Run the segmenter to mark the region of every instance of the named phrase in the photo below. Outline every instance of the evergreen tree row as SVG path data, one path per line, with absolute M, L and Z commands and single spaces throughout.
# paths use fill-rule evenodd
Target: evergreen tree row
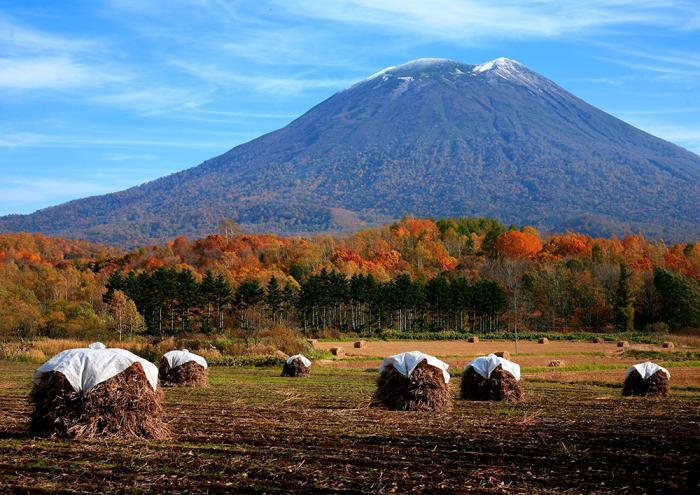
M 466 278 L 437 276 L 426 283 L 411 280 L 406 274 L 391 281 L 379 282 L 371 275 L 358 275 L 348 278 L 335 271 L 322 270 L 319 274 L 309 276 L 296 288 L 288 281 L 282 286 L 274 275 L 264 287 L 256 280 L 243 281 L 234 292 L 221 275 L 215 276 L 208 272 L 201 282 L 197 282 L 190 271 L 160 268 L 152 272 L 130 272 L 125 276 L 117 271 L 109 277 L 105 299 L 109 300 L 117 289 L 134 301 L 150 333 L 161 335 L 196 330 L 205 331 L 224 330 L 226 315 L 243 330 L 253 330 L 265 325 L 298 325 L 306 331 L 334 328 L 343 331 L 370 331 L 386 328 L 393 328 L 403 331 L 436 330 L 466 330 L 478 324 L 495 330 L 499 323 L 498 316 L 506 307 L 505 293 L 496 282 L 485 280 L 470 282 Z

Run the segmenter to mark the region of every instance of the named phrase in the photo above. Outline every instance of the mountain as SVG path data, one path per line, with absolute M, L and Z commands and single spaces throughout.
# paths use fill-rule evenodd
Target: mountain
M 327 99 L 285 127 L 234 148 L 195 167 L 124 191 L 73 201 L 29 214 L 0 217 L 0 231 L 26 230 L 125 245 L 155 242 L 178 235 L 199 236 L 215 230 L 221 218 L 234 218 L 248 231 L 303 233 L 350 229 L 412 214 L 418 216 L 494 216 L 508 223 L 531 224 L 545 230 L 575 229 L 597 235 L 642 230 L 648 236 L 680 241 L 699 238 L 700 156 L 648 134 L 592 106 L 514 60 L 500 58 L 478 66 L 442 59 L 420 59 L 381 71 Z

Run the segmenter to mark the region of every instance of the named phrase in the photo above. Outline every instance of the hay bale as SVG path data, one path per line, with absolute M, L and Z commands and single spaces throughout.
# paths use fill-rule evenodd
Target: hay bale
M 595 337 L 593 340 L 593 342 L 597 344 L 601 344 L 605 343 L 605 339 L 601 337 Z
M 163 357 L 159 369 L 159 377 L 163 386 L 208 387 L 208 369 L 193 361 L 190 361 L 178 366 L 171 368 L 167 360 Z
M 621 348 L 625 348 L 629 347 L 629 342 L 627 341 L 618 341 L 617 343 L 617 347 Z
M 539 338 L 538 341 L 539 344 L 547 344 L 549 343 L 549 339 L 545 337 L 541 338 Z
M 636 369 L 632 369 L 628 374 L 624 382 L 622 396 L 669 396 L 669 379 L 666 373 L 662 369 L 658 370 L 650 376 L 645 379 Z
M 300 355 L 296 355 L 288 358 L 285 362 L 281 375 L 283 377 L 308 377 L 310 374 L 310 368 L 311 362 L 307 359 Z
M 506 359 L 510 359 L 510 352 L 508 351 L 501 351 L 497 352 L 494 352 L 495 356 L 500 357 Z
M 419 363 L 409 377 L 399 373 L 393 365 L 386 366 L 377 379 L 377 388 L 372 398 L 371 407 L 384 407 L 391 410 L 406 411 L 451 411 L 452 405 L 449 387 L 444 378 L 442 370 L 430 365 L 424 360 Z
M 673 349 L 675 348 L 675 344 L 673 342 L 669 341 L 666 341 L 662 343 L 662 347 L 668 349 Z
M 339 357 L 341 358 L 345 356 L 345 350 L 341 347 L 334 347 L 330 349 L 331 354 L 332 354 L 337 357 Z
M 479 338 L 476 336 L 470 336 L 468 340 L 469 343 L 477 343 L 479 342 Z
M 162 358 L 159 370 L 159 376 L 163 386 L 175 386 L 208 387 L 208 364 L 204 358 L 185 349 L 168 351 Z
M 308 344 L 311 345 L 312 348 L 315 348 L 317 345 L 318 344 L 318 340 L 316 339 L 307 339 Z
M 564 364 L 564 362 L 560 360 L 551 360 L 548 365 L 548 367 L 562 367 Z
M 366 346 L 366 341 L 362 340 L 354 342 L 354 348 L 365 348 Z
M 506 370 L 499 364 L 491 373 L 487 379 L 477 372 L 473 366 L 468 365 L 463 372 L 460 390 L 460 395 L 462 399 L 484 401 L 486 400 L 495 401 L 515 402 L 524 399 L 524 392 L 522 382 Z
M 160 387 L 154 390 L 147 378 L 141 363 L 136 362 L 119 374 L 96 385 L 84 393 L 75 391 L 64 374 L 58 371 L 43 373 L 33 387 L 30 396 L 30 401 L 33 407 L 30 425 L 30 432 L 37 435 L 66 438 L 131 438 L 163 439 L 168 437 L 168 428 L 161 418 L 163 410 L 163 393 Z

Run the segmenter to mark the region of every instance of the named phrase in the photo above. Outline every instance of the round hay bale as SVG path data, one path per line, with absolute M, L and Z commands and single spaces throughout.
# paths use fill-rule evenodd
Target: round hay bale
M 472 367 L 468 366 L 463 373 L 460 389 L 461 398 L 466 400 L 515 402 L 524 399 L 524 393 L 522 382 L 506 371 L 499 365 L 491 374 L 488 379 L 483 377 Z
M 199 364 L 194 361 L 190 361 L 175 367 L 171 368 L 165 356 L 161 361 L 159 369 L 159 377 L 163 386 L 208 387 L 208 369 Z
M 479 342 L 479 338 L 476 336 L 470 336 L 468 340 L 469 343 L 477 343 Z
M 624 348 L 630 347 L 629 346 L 629 342 L 627 341 L 618 341 L 617 343 L 617 347 Z
M 669 395 L 669 378 L 663 370 L 658 370 L 646 379 L 635 369 L 628 373 L 624 382 L 622 396 L 654 396 L 661 397 Z
M 371 402 L 371 407 L 384 407 L 391 410 L 404 411 L 451 411 L 452 405 L 449 387 L 445 380 L 442 370 L 430 365 L 424 360 L 418 364 L 409 377 L 405 376 L 397 371 L 393 365 L 386 366 L 377 379 L 377 387 Z
M 601 344 L 605 343 L 605 339 L 601 337 L 595 337 L 593 340 L 593 342 L 597 344 Z
M 30 432 L 37 435 L 66 438 L 133 438 L 163 439 L 168 437 L 168 429 L 162 418 L 163 391 L 159 386 L 155 391 L 148 380 L 141 364 L 136 362 L 120 373 L 96 385 L 85 393 L 75 391 L 67 379 L 61 372 L 53 371 L 42 374 L 33 387 L 30 396 L 30 401 L 33 407 L 30 425 Z
M 500 357 L 506 359 L 510 359 L 510 352 L 508 351 L 500 351 L 493 353 L 498 357 Z
M 366 346 L 366 341 L 362 340 L 354 342 L 354 348 L 365 348 Z
M 306 366 L 301 358 L 296 356 L 286 361 L 283 367 L 281 375 L 283 377 L 308 377 L 310 374 L 310 366 Z
M 547 344 L 549 343 L 549 339 L 545 337 L 541 338 L 539 338 L 538 341 L 539 344 Z
M 564 364 L 564 362 L 560 360 L 551 360 L 548 365 L 548 367 L 562 367 Z
M 318 344 L 318 340 L 316 339 L 307 339 L 308 344 L 311 345 L 312 348 L 315 348 L 317 345 Z
M 668 349 L 673 349 L 675 348 L 675 344 L 674 343 L 670 341 L 665 341 L 667 342 L 663 342 L 662 347 Z
M 332 354 L 337 357 L 341 357 L 341 358 L 345 356 L 345 350 L 341 347 L 334 347 L 330 349 L 331 354 Z

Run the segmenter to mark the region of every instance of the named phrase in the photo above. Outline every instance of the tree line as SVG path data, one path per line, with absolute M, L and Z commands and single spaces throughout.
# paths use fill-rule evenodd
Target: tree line
M 232 321 L 244 331 L 252 331 L 266 325 L 298 326 L 308 334 L 324 329 L 359 332 L 372 332 L 391 327 L 400 331 L 494 329 L 500 326 L 500 315 L 507 306 L 505 292 L 496 282 L 488 280 L 469 281 L 461 276 L 437 276 L 425 282 L 412 280 L 405 274 L 386 282 L 379 282 L 371 275 L 356 274 L 349 278 L 338 272 L 322 269 L 320 273 L 308 276 L 297 285 L 287 281 L 283 284 L 273 275 L 265 285 L 254 279 L 244 281 L 234 290 L 222 276 L 208 272 L 199 283 L 189 270 L 159 268 L 151 272 L 113 273 L 108 280 L 105 300 L 110 301 L 121 292 L 132 301 L 143 316 L 149 333 L 160 335 L 171 335 L 192 331 L 224 331 L 226 321 Z
M 88 338 L 147 332 L 164 334 L 188 331 L 249 331 L 269 325 L 282 325 L 314 332 L 327 328 L 373 333 L 379 328 L 405 331 L 498 328 L 552 332 L 563 330 L 611 331 L 615 329 L 656 330 L 700 327 L 700 242 L 669 244 L 637 234 L 623 237 L 597 238 L 574 232 L 543 236 L 531 227 L 507 226 L 494 219 L 475 218 L 425 219 L 408 217 L 385 226 L 361 230 L 349 236 L 282 237 L 271 234 L 244 235 L 233 225 L 222 225 L 221 233 L 194 240 L 179 237 L 161 246 L 146 246 L 127 251 L 82 242 L 48 238 L 39 234 L 0 234 L 0 338 L 30 338 L 35 336 Z M 481 282 L 488 281 L 505 292 L 506 308 L 492 311 L 477 301 Z

